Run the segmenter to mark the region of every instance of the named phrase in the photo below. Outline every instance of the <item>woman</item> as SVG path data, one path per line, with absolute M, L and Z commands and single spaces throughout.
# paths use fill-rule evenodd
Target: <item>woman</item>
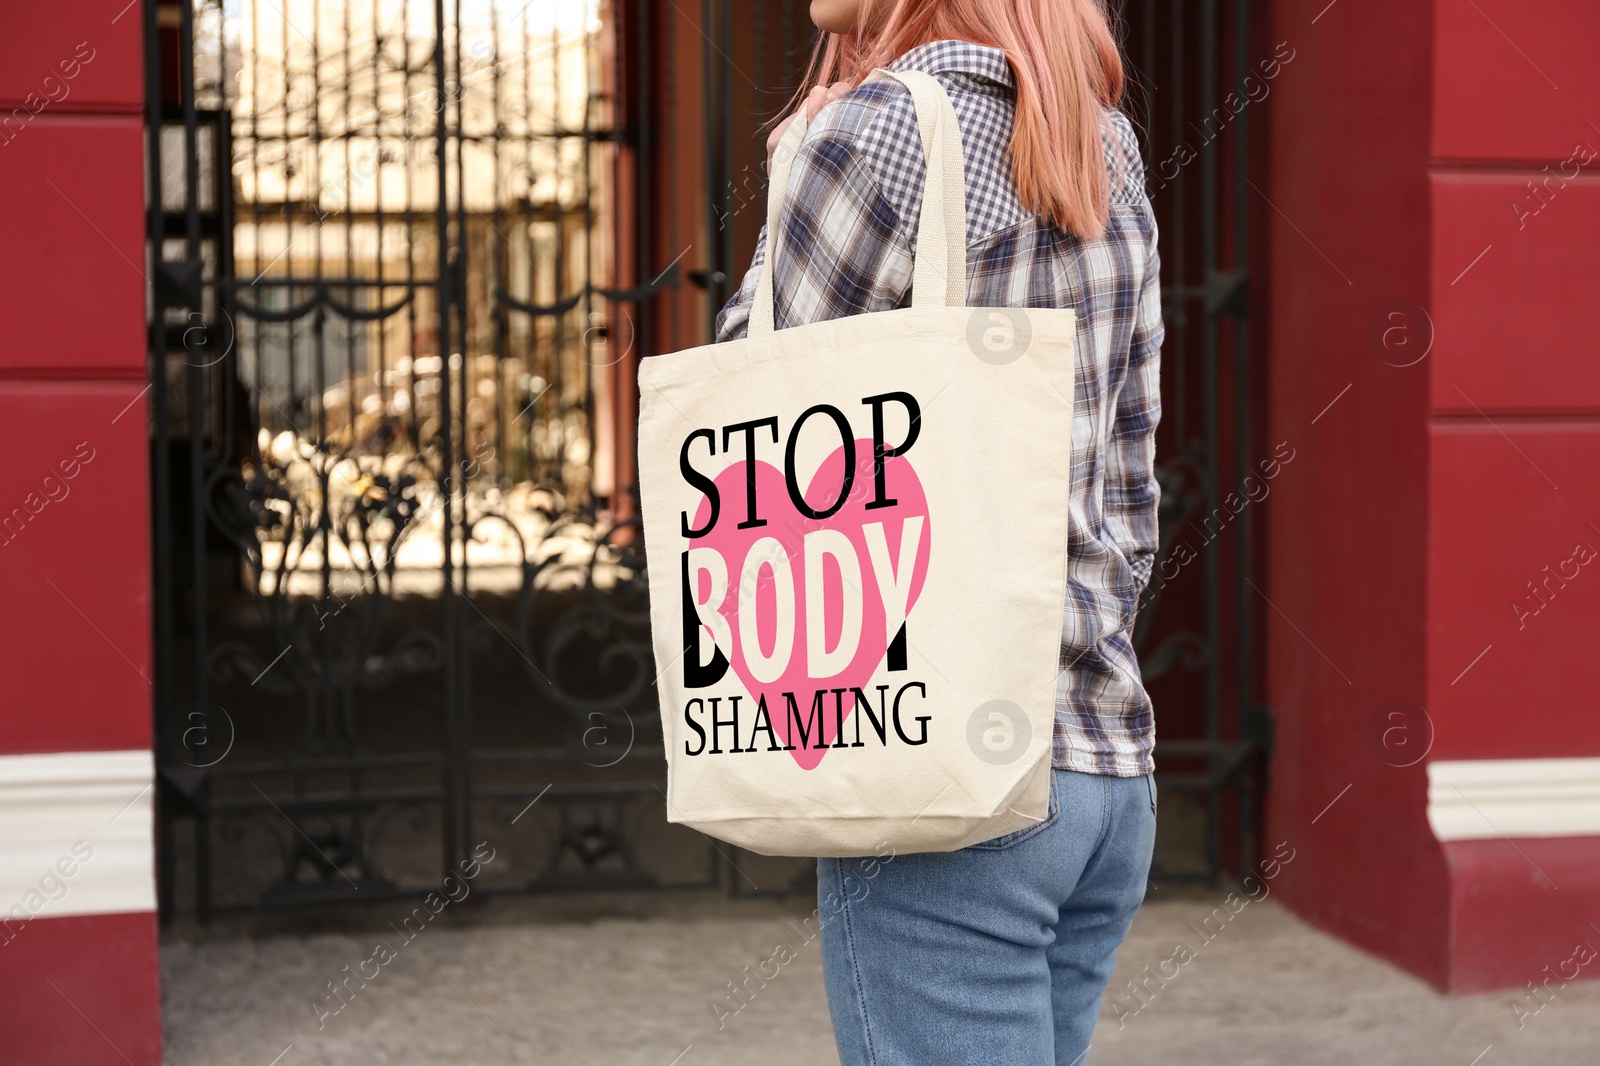
M 784 195 L 774 272 L 776 328 L 908 305 L 924 166 L 910 94 L 891 78 L 861 84 L 874 67 L 933 73 L 952 98 L 965 146 L 969 306 L 1072 307 L 1080 320 L 1069 514 L 1069 569 L 1055 710 L 1051 813 L 1043 823 L 954 853 L 896 855 L 890 860 L 819 859 L 825 977 L 836 1038 L 844 1066 L 1082 1064 L 1116 952 L 1143 897 L 1154 838 L 1153 715 L 1130 640 L 1134 616 L 1158 547 L 1153 436 L 1159 419 L 1159 350 L 1163 339 L 1156 232 L 1134 131 L 1116 107 L 1124 86 L 1122 64 L 1101 0 L 811 0 L 811 18 L 824 33 L 811 69 L 807 129 Z M 718 317 L 718 341 L 743 336 L 763 259 L 760 250 L 739 292 Z

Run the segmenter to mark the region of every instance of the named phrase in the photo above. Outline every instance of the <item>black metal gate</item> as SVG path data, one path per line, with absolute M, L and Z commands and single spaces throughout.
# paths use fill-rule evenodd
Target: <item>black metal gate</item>
M 633 333 L 611 328 L 654 291 L 679 284 L 673 267 L 629 288 L 614 288 L 644 223 L 617 194 L 637 132 L 621 125 L 599 1 L 180 0 L 146 5 L 151 255 L 158 280 L 150 336 L 161 911 L 166 918 L 282 904 L 370 900 L 431 886 L 487 839 L 498 857 L 478 880 L 483 891 L 715 884 L 718 857 L 702 836 L 666 825 L 640 545 L 612 405 Z
M 780 112 L 803 66 L 811 33 L 803 0 L 743 5 L 730 0 L 174 0 L 146 5 L 151 257 L 157 282 L 150 335 L 161 914 L 373 899 L 433 886 L 483 839 L 497 848 L 477 887 L 486 892 L 718 884 L 724 859 L 739 860 L 734 890 L 755 890 L 746 859 L 665 822 L 642 550 L 631 504 L 626 363 L 650 337 L 652 306 L 715 313 L 746 263 L 761 215 L 761 122 Z M 1125 46 L 1145 94 L 1146 158 L 1162 236 L 1168 326 L 1160 464 L 1164 554 L 1135 636 L 1158 709 L 1162 787 L 1197 799 L 1188 828 L 1163 811 L 1163 839 L 1198 842 L 1189 858 L 1157 848 L 1165 873 L 1217 877 L 1229 851 L 1248 863 L 1267 717 L 1254 703 L 1250 512 L 1222 509 L 1263 452 L 1253 433 L 1254 378 L 1245 294 L 1251 250 L 1250 78 L 1275 51 L 1252 30 L 1249 0 L 1130 0 L 1120 5 Z M 687 42 L 703 56 L 698 96 L 662 73 Z M 650 147 L 669 113 L 678 137 L 696 98 L 705 124 L 693 144 Z M 705 224 L 667 216 L 695 199 L 695 187 Z M 705 268 L 678 277 L 686 239 Z M 765 888 L 796 884 L 785 871 L 757 875 Z
M 1120 0 L 1121 35 L 1133 79 L 1128 106 L 1142 128 L 1147 188 L 1160 226 L 1166 342 L 1163 351 L 1163 418 L 1158 437 L 1161 552 L 1139 613 L 1135 639 L 1144 678 L 1158 710 L 1157 779 L 1164 792 L 1183 796 L 1187 807 L 1163 811 L 1165 842 L 1189 834 L 1190 846 L 1158 847 L 1154 877 L 1216 879 L 1230 868 L 1244 877 L 1256 861 L 1259 804 L 1271 734 L 1271 711 L 1256 701 L 1259 688 L 1255 607 L 1254 509 L 1264 499 L 1261 463 L 1274 457 L 1256 432 L 1262 381 L 1249 312 L 1252 301 L 1261 303 L 1254 220 L 1263 203 L 1251 184 L 1259 124 L 1252 120 L 1284 64 L 1250 0 Z M 1167 815 L 1191 813 L 1186 824 Z

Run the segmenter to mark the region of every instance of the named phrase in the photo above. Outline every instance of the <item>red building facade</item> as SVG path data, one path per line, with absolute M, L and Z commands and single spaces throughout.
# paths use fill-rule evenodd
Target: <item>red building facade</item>
M 1274 4 L 1275 32 L 1302 53 L 1272 100 L 1265 194 L 1272 199 L 1269 406 L 1275 436 L 1306 443 L 1270 510 L 1265 592 L 1273 607 L 1266 639 L 1266 697 L 1279 711 L 1268 834 L 1294 842 L 1305 859 L 1286 872 L 1282 899 L 1313 922 L 1452 991 L 1473 992 L 1575 978 L 1574 947 L 1600 943 L 1600 723 L 1593 642 L 1600 631 L 1600 583 L 1585 580 L 1600 543 L 1600 390 L 1591 331 L 1600 194 L 1591 166 L 1600 151 L 1597 72 L 1582 50 L 1600 28 L 1600 11 L 1581 3 L 1368 4 Z
M 25 3 L 8 9 L 0 42 L 0 195 L 10 207 L 0 238 L 0 312 L 8 326 L 0 350 L 0 417 L 6 426 L 8 460 L 0 466 L 0 615 L 6 619 L 0 653 L 6 724 L 0 742 L 0 1003 L 0 1057 L 11 1063 L 159 1063 L 160 1035 L 152 829 L 148 457 L 142 9 L 98 0 L 57 7 Z

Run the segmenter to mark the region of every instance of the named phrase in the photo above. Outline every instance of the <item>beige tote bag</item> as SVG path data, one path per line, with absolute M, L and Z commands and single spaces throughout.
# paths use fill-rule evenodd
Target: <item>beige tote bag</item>
M 841 856 L 954 850 L 1024 828 L 1047 818 L 1054 706 L 1064 599 L 1076 321 L 1072 309 L 967 308 L 963 152 L 955 111 L 937 81 L 926 73 L 878 71 L 905 84 L 915 103 L 927 168 L 910 307 L 774 331 L 771 264 L 790 167 L 805 131 L 803 112 L 774 151 L 768 211 L 768 252 L 745 339 L 644 359 L 640 368 L 639 464 L 653 633 L 668 771 L 667 817 L 744 848 L 767 855 Z

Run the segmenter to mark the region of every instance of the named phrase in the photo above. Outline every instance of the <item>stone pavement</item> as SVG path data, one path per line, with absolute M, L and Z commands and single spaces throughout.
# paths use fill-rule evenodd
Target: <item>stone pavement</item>
M 829 1066 L 836 1063 L 823 996 L 818 942 L 803 939 L 812 904 L 773 900 L 735 901 L 710 893 L 494 901 L 480 908 L 451 907 L 407 942 L 388 925 L 405 907 L 328 918 L 335 931 L 272 931 L 260 925 L 167 935 L 161 948 L 168 1066 L 518 1066 Z M 1195 931 L 1226 895 L 1220 890 L 1165 888 L 1153 893 L 1124 946 L 1096 1035 L 1095 1066 L 1404 1064 L 1408 1066 L 1600 1066 L 1600 983 L 1568 985 L 1520 1026 L 1510 993 L 1454 1000 L 1312 929 L 1269 900 L 1249 905 L 1205 942 Z M 794 955 L 740 1007 L 726 987 L 770 958 L 782 940 Z M 371 957 L 380 939 L 392 946 L 392 958 L 368 965 L 365 988 L 350 978 L 346 1005 L 326 996 L 328 984 Z M 1172 979 L 1147 982 L 1142 1000 L 1126 989 L 1147 967 Z M 1163 967 L 1181 941 L 1194 958 Z

